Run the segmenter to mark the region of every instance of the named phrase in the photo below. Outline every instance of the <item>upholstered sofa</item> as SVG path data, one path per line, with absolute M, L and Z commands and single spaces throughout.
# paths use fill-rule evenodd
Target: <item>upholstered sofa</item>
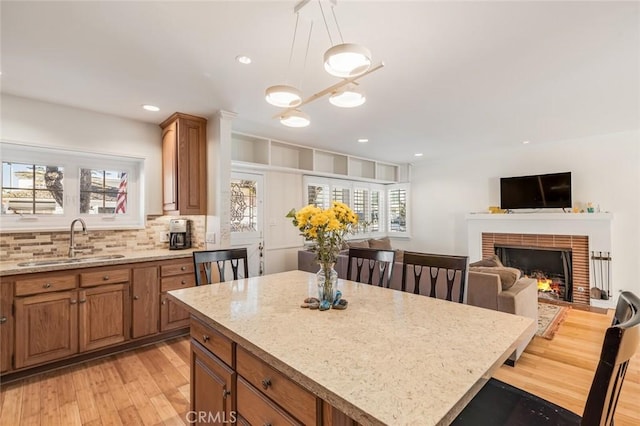
M 516 276 L 512 285 L 508 282 L 503 283 L 503 277 L 507 282 L 507 277 L 501 273 L 499 268 L 483 267 L 475 267 L 473 262 L 468 270 L 466 296 L 467 304 L 480 307 L 532 318 L 537 322 L 538 307 L 537 302 L 537 281 L 531 278 Z M 315 252 L 308 250 L 298 250 L 298 269 L 314 273 L 318 272 L 319 267 L 315 259 Z M 390 288 L 400 290 L 402 282 L 402 272 L 403 266 L 402 261 L 403 251 L 396 251 L 396 259 L 391 277 Z M 338 273 L 339 278 L 347 279 L 348 250 L 344 250 L 338 257 L 335 268 Z M 515 363 L 535 334 L 535 329 L 516 350 L 509 359 L 511 364 Z M 426 285 L 422 292 L 427 290 Z

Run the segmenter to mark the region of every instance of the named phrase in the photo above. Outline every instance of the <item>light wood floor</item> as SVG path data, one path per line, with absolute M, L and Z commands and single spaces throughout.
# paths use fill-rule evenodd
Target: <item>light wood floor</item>
M 1 386 L 0 397 L 0 425 L 118 425 L 184 425 L 189 399 L 189 342 L 185 337 L 55 371 Z M 496 377 L 581 414 L 601 347 L 604 329 L 610 324 L 610 316 L 572 309 L 552 341 L 535 337 L 514 368 L 502 366 Z M 616 426 L 640 425 L 640 353 L 631 362 L 623 388 L 615 419 Z

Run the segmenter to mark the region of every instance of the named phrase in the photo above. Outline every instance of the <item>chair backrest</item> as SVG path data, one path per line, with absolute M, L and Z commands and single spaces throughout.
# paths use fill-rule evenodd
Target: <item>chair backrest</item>
M 383 250 L 364 248 L 350 248 L 348 256 L 347 279 L 359 282 L 363 282 L 370 284 L 374 284 L 374 277 L 377 278 L 377 286 L 389 288 L 392 273 L 395 260 L 395 251 L 391 250 Z M 355 277 L 352 275 L 355 271 Z
M 220 282 L 225 281 L 225 268 L 227 261 L 229 262 L 233 273 L 233 279 L 244 278 L 248 278 L 248 271 L 247 252 L 246 248 L 241 248 L 237 249 L 230 249 L 199 251 L 193 252 L 196 286 L 212 283 L 212 264 L 216 265 Z M 244 275 L 240 277 L 239 272 L 239 268 L 242 261 Z M 203 274 L 205 279 L 201 279 Z
M 467 272 L 468 256 L 458 256 L 409 252 L 405 251 L 403 260 L 402 291 L 408 291 L 407 287 L 411 279 L 413 279 L 413 294 L 421 294 L 421 281 L 424 270 L 429 279 L 430 287 L 427 292 L 422 293 L 431 297 L 445 299 L 451 301 L 463 302 Z
M 599 361 L 585 406 L 582 418 L 582 425 L 596 425 L 601 426 L 613 424 L 613 418 L 621 389 L 630 359 L 637 351 L 640 344 L 640 298 L 631 292 L 622 292 L 619 297 L 612 326 L 607 329 Z

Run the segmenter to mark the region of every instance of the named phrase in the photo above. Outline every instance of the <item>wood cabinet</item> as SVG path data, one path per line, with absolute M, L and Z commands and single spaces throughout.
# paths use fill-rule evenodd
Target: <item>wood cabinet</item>
M 160 266 L 160 289 L 161 293 L 160 300 L 160 331 L 168 331 L 189 326 L 189 313 L 168 298 L 166 292 L 182 288 L 186 288 L 195 286 L 195 281 L 193 259 L 182 259 L 167 263 Z
M 78 291 L 79 321 L 79 348 L 81 352 L 92 350 L 116 344 L 129 339 L 130 328 L 129 323 L 129 289 L 128 284 L 112 284 Z
M 191 316 L 191 411 L 209 413 L 228 413 L 231 409 L 230 418 L 242 425 L 302 425 L 357 426 L 356 422 L 315 395 L 290 378 L 197 318 Z M 222 415 L 218 414 L 218 419 L 207 419 L 211 423 L 219 423 Z
M 175 113 L 160 125 L 162 129 L 163 177 L 163 211 L 168 214 L 194 215 L 206 214 L 206 178 L 207 174 L 206 165 L 206 119 L 181 113 Z
M 132 273 L 131 291 L 132 297 L 132 338 L 137 338 L 157 333 L 159 330 L 159 275 L 157 266 L 143 267 L 133 268 Z
M 68 357 L 78 352 L 78 294 L 77 290 L 46 293 L 24 297 L 15 297 L 15 322 L 16 326 L 15 353 L 15 368 L 20 368 Z
M 14 320 L 12 311 L 13 299 L 13 287 L 10 282 L 0 283 L 0 373 L 8 371 L 12 368 L 11 362 L 13 342 L 13 335 Z

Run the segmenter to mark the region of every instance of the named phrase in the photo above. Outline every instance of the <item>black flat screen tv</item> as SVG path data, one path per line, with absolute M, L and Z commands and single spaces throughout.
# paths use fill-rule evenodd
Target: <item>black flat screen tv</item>
M 572 205 L 572 197 L 571 176 L 570 172 L 548 174 L 500 178 L 500 208 L 510 210 L 514 209 L 553 208 L 570 208 Z

